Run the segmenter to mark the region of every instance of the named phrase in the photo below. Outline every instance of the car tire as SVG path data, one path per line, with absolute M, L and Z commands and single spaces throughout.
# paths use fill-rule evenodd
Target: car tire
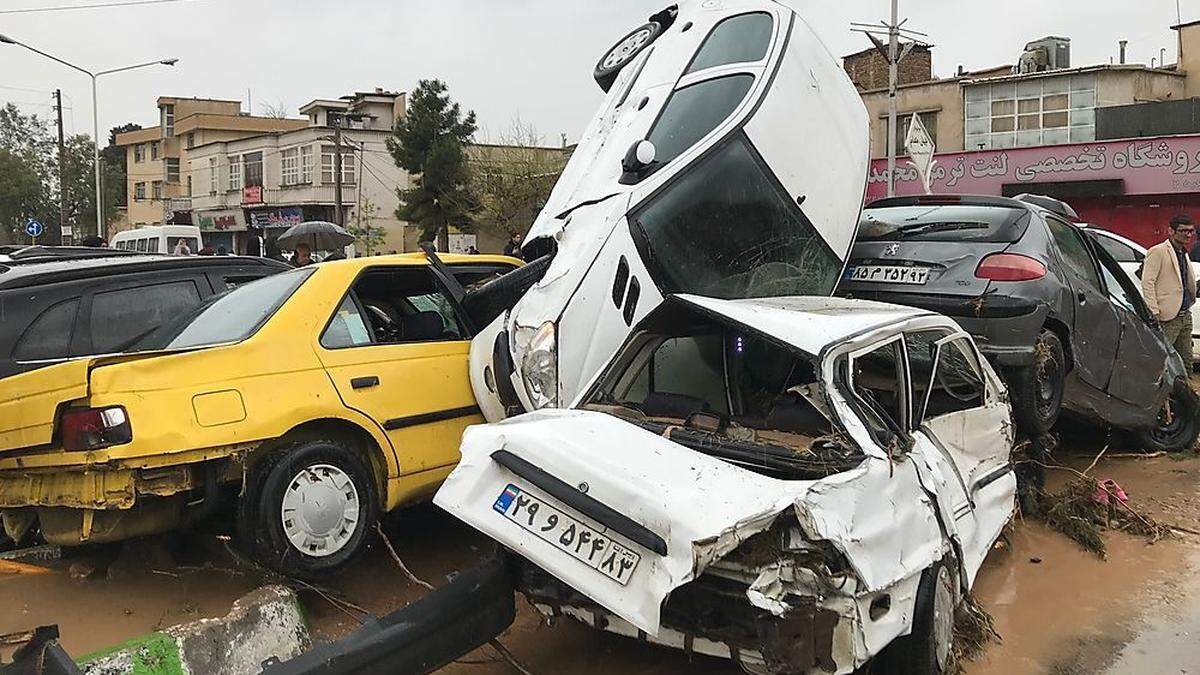
M 461 303 L 464 310 L 474 323 L 476 328 L 480 330 L 492 323 L 497 317 L 513 307 L 530 288 L 543 278 L 553 259 L 553 255 L 545 255 L 521 267 L 508 272 L 497 278 L 465 294 Z
M 593 76 L 603 91 L 608 92 L 622 69 L 653 42 L 662 32 L 662 25 L 654 20 L 640 26 L 615 43 L 601 58 L 597 63 Z
M 1182 378 L 1177 380 L 1166 407 L 1159 413 L 1157 427 L 1138 433 L 1145 448 L 1150 451 L 1177 451 L 1189 449 L 1193 446 L 1200 431 L 1200 424 L 1196 418 L 1200 413 L 1200 400 L 1187 382 Z
M 915 601 L 913 622 L 910 634 L 896 639 L 880 654 L 882 672 L 892 675 L 940 675 L 950 672 L 955 615 L 958 597 L 957 572 L 951 559 L 946 559 L 925 570 L 920 580 Z
M 1041 435 L 1051 430 L 1057 421 L 1061 411 L 1067 367 L 1064 347 L 1058 336 L 1050 330 L 1042 330 L 1035 343 L 1035 364 L 1009 370 L 1010 400 L 1018 429 L 1031 436 Z
M 338 440 L 305 440 L 274 449 L 253 467 L 238 506 L 237 522 L 239 539 L 244 547 L 262 563 L 284 574 L 304 578 L 321 577 L 348 563 L 360 553 L 367 538 L 368 530 L 379 517 L 379 501 L 375 481 L 369 462 L 345 442 Z

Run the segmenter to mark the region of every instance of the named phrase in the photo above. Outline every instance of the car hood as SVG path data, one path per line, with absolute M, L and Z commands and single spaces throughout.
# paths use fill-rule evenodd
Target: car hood
M 915 483 L 913 462 L 890 463 L 872 456 L 853 469 L 818 480 L 788 481 L 764 476 L 692 450 L 606 413 L 581 410 L 543 410 L 494 424 L 470 427 L 464 436 L 461 461 L 434 498 L 434 503 L 506 546 L 632 624 L 656 636 L 660 629 L 660 608 L 670 592 L 700 575 L 708 566 L 734 550 L 749 537 L 768 528 L 780 514 L 794 513 L 807 539 L 828 542 L 848 559 L 862 590 L 882 589 L 929 565 L 940 553 L 940 529 L 931 509 L 896 510 L 892 506 Z M 498 513 L 498 500 L 514 485 L 637 552 L 642 558 L 624 586 Z M 503 464 L 505 451 L 598 503 L 615 510 L 665 542 L 665 553 L 640 546 L 622 530 L 597 524 L 548 494 L 546 490 Z M 769 590 L 751 587 L 748 601 L 770 611 L 783 611 Z

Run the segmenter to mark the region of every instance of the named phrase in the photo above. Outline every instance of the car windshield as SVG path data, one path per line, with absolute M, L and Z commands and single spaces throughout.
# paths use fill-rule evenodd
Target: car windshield
M 679 179 L 631 217 L 633 237 L 659 288 L 666 292 L 688 293 L 728 299 L 791 295 L 826 295 L 833 291 L 842 263 L 800 208 L 769 175 L 744 136 L 737 135 Z
M 130 344 L 119 351 L 133 352 L 200 347 L 241 341 L 255 333 L 313 272 L 313 268 L 304 268 L 267 277 L 242 285 L 226 293 L 215 296 L 174 320 L 140 336 Z
M 1027 228 L 1030 217 L 1028 211 L 1019 208 L 946 205 L 916 205 L 865 209 L 861 218 L 857 237 L 858 241 L 894 241 L 905 240 L 1004 243 L 1019 241 Z

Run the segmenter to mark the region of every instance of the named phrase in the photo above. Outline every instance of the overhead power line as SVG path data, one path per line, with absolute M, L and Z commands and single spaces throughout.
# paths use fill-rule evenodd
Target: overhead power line
M 123 0 L 119 1 L 74 5 L 64 5 L 45 7 L 9 9 L 0 10 L 0 15 L 38 13 L 106 8 L 116 7 L 187 2 L 191 0 Z

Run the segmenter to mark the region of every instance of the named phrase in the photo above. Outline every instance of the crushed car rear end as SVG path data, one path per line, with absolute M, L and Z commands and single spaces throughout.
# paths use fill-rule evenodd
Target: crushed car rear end
M 944 319 L 914 310 L 857 301 L 798 299 L 729 302 L 674 295 L 638 326 L 615 357 L 569 410 L 543 410 L 466 431 L 461 460 L 434 502 L 512 550 L 520 590 L 548 616 L 569 616 L 600 629 L 675 648 L 731 659 L 754 673 L 852 672 L 914 629 L 917 597 L 934 571 L 946 566 L 956 599 L 969 588 L 982 557 L 1012 512 L 1012 475 L 986 488 L 987 529 L 973 543 L 939 519 L 951 516 L 937 482 L 947 475 L 920 449 L 907 453 L 877 445 L 850 402 L 838 372 L 848 353 L 898 325 L 953 326 Z M 707 390 L 698 373 L 716 367 L 739 393 L 705 399 L 664 390 L 688 382 L 693 393 Z M 660 393 L 646 393 L 644 379 L 657 368 Z M 1011 449 L 1011 437 L 999 426 L 978 432 L 1005 438 Z M 681 367 L 665 370 L 664 346 Z M 1007 417 L 1007 403 L 996 398 L 990 403 Z

